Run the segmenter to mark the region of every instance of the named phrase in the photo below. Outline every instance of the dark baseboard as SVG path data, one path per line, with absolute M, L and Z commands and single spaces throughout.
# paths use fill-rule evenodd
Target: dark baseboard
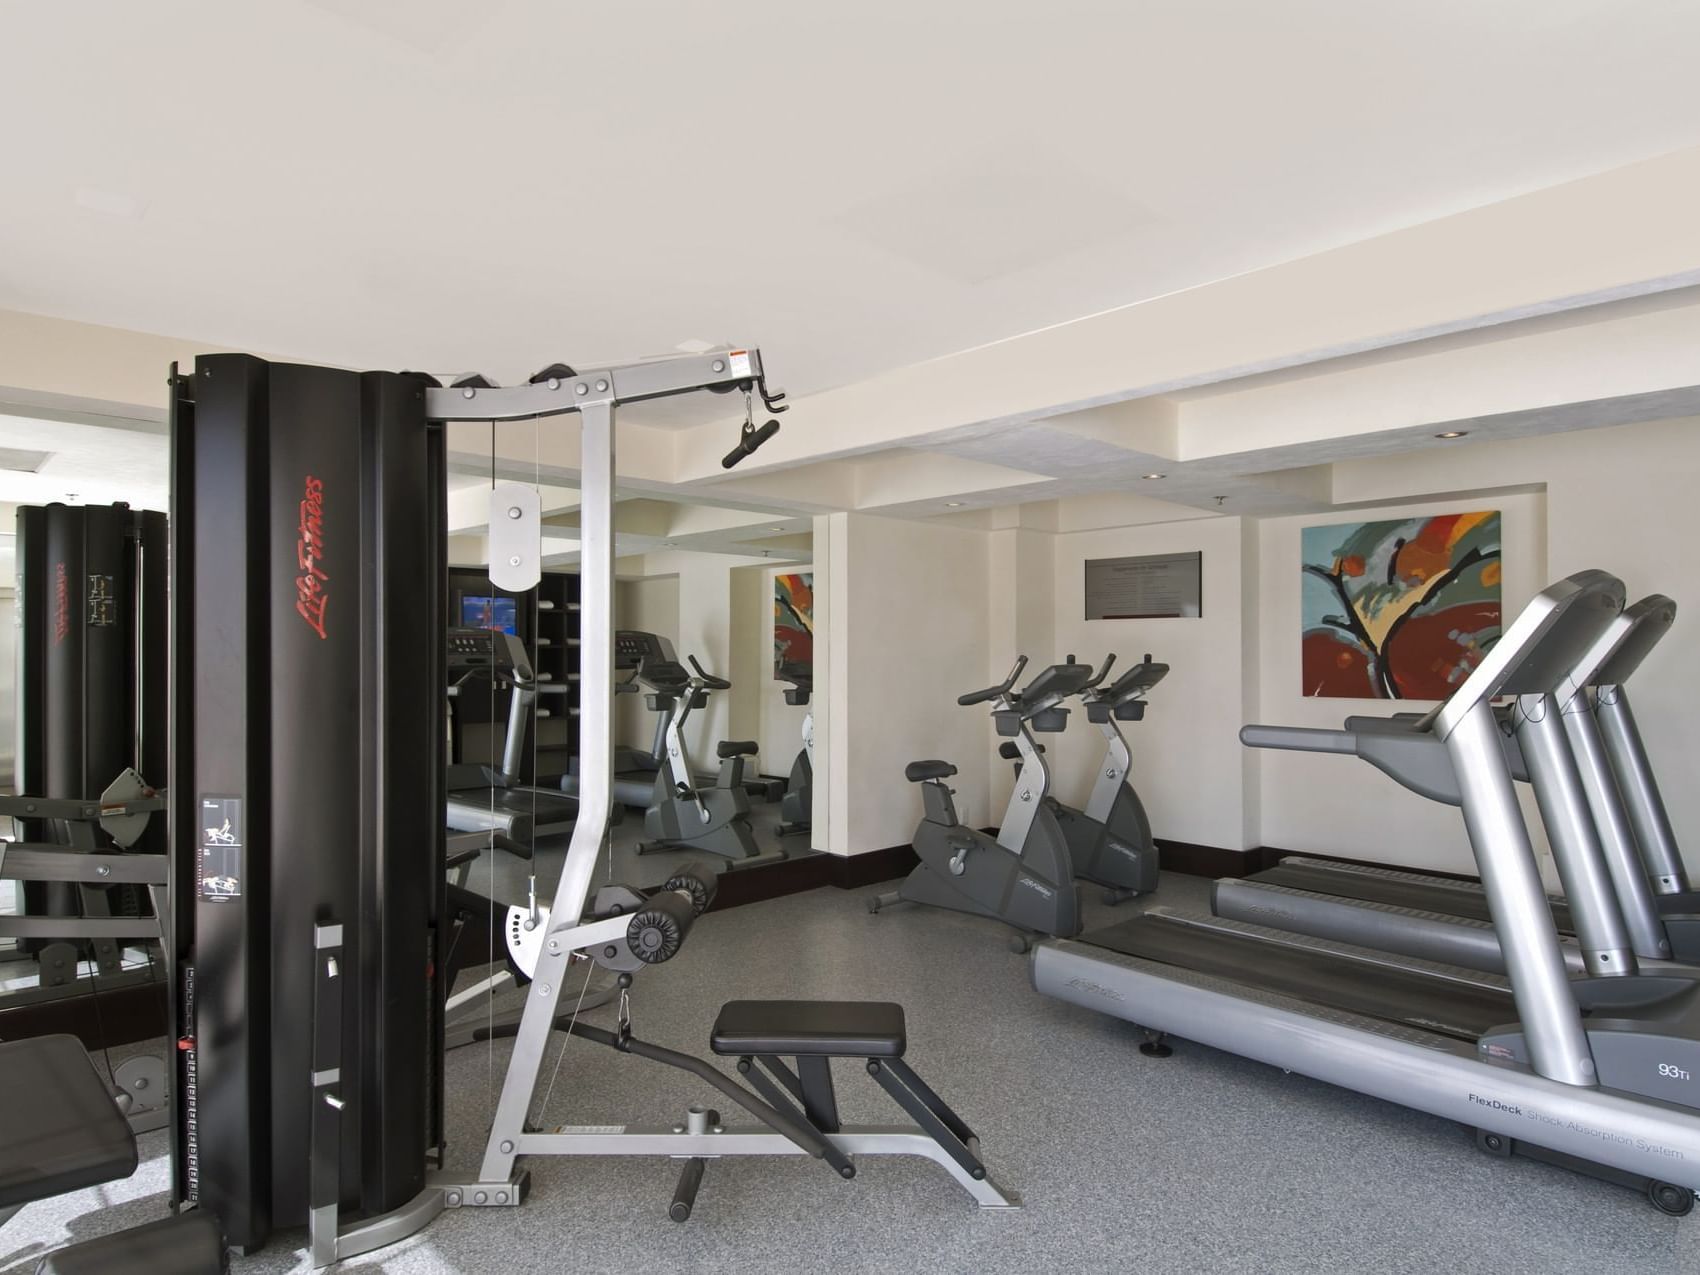
M 1237 878 L 1248 876 L 1268 866 L 1263 860 L 1264 851 L 1261 847 L 1244 851 L 1199 844 L 1156 838 L 1161 866 L 1164 870 L 1214 878 L 1230 877 Z
M 833 855 L 806 853 L 796 857 L 743 869 L 734 867 L 719 874 L 716 898 L 710 910 L 717 911 L 814 889 L 833 883 Z
M 716 899 L 710 910 L 717 911 L 829 886 L 848 890 L 905 876 L 918 861 L 911 847 L 904 845 L 848 856 L 815 852 L 747 869 L 733 868 L 720 874 Z
M 1473 884 L 1479 882 L 1479 877 L 1470 874 L 1442 871 L 1425 867 L 1412 869 L 1406 865 L 1307 851 L 1260 847 L 1257 851 L 1251 852 L 1262 856 L 1263 861 L 1257 870 L 1273 867 L 1284 857 L 1298 855 L 1313 859 L 1362 867 L 1389 869 L 1399 871 L 1418 871 L 1427 876 Z
M 896 879 L 906 875 L 918 861 L 911 846 L 903 845 L 847 856 L 813 854 L 744 871 L 734 870 L 722 875 L 715 910 L 827 886 L 852 889 Z M 1163 870 L 1212 878 L 1244 878 L 1274 866 L 1286 855 L 1303 853 L 1310 857 L 1363 866 L 1389 866 L 1370 861 L 1263 846 L 1242 850 L 1157 838 Z M 1461 874 L 1436 872 L 1436 876 L 1466 881 L 1475 879 Z
M 76 1035 L 91 1052 L 114 1046 L 160 1037 L 167 1031 L 167 990 L 164 982 L 153 982 L 0 1008 L 0 1040 L 59 1034 Z
M 907 875 L 919 861 L 911 845 L 905 844 L 869 852 L 840 857 L 836 856 L 838 869 L 834 884 L 843 889 L 852 889 L 893 880 Z

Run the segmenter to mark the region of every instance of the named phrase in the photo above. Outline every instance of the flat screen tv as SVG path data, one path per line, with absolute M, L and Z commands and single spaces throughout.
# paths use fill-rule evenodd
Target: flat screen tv
M 463 627 L 499 630 L 508 634 L 517 634 L 517 599 L 511 597 L 491 596 L 463 596 L 461 600 L 461 623 Z

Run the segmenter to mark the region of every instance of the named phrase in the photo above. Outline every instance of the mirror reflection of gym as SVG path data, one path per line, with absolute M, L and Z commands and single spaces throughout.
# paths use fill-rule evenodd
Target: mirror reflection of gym
M 652 492 L 622 492 L 616 505 L 616 822 L 609 839 L 622 871 L 642 858 L 645 874 L 704 859 L 718 872 L 746 873 L 817 854 L 812 848 L 812 540 L 811 518 L 683 503 Z M 579 493 L 566 477 L 486 458 L 448 477 L 450 669 L 448 716 L 452 835 L 479 849 L 478 881 L 495 897 L 512 903 L 549 888 L 564 853 L 577 791 Z M 534 590 L 505 590 L 489 566 L 504 509 L 491 503 L 491 492 L 529 486 L 537 501 L 542 578 Z

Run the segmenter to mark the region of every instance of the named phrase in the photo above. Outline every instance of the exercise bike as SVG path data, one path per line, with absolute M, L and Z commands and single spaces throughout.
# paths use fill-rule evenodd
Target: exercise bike
M 1019 692 L 1012 689 L 1028 663 L 1022 655 L 1001 684 L 957 697 L 960 706 L 994 702 L 992 717 L 1000 735 L 1011 736 L 1021 767 L 998 833 L 993 837 L 961 823 L 946 779 L 958 772 L 950 762 L 934 759 L 914 761 L 905 768 L 906 779 L 922 785 L 924 812 L 912 845 L 920 861 L 897 890 L 868 900 L 870 913 L 901 900 L 986 916 L 1016 929 L 1011 950 L 1027 952 L 1033 934 L 1070 938 L 1081 930 L 1070 848 L 1046 799 L 1050 775 L 1032 732 L 1056 733 L 1064 729 L 1068 712 L 1061 702 L 1080 691 L 1092 670 L 1081 664 L 1055 664 L 1041 671 Z
M 801 733 L 802 745 L 791 768 L 781 806 L 781 823 L 777 829 L 779 835 L 786 836 L 809 831 L 812 819 L 812 781 L 813 717 L 812 708 L 804 717 Z M 777 677 L 792 684 L 784 693 L 785 703 L 794 706 L 810 705 L 812 693 L 812 665 L 785 661 L 777 669 Z
M 1168 673 L 1168 665 L 1154 663 L 1149 654 L 1106 687 L 1101 686 L 1115 660 L 1113 653 L 1078 692 L 1089 721 L 1098 725 L 1106 740 L 1106 752 L 1084 810 L 1077 810 L 1053 798 L 1046 799 L 1068 843 L 1077 879 L 1104 886 L 1103 901 L 1111 905 L 1156 890 L 1159 879 L 1159 856 L 1145 810 L 1129 780 L 1131 754 L 1117 721 L 1142 721 L 1146 705 L 1144 695 Z M 1000 747 L 1000 756 L 1015 760 L 1019 755 L 1012 743 Z
M 665 647 L 660 658 L 645 657 L 630 680 L 647 691 L 647 707 L 664 715 L 665 751 L 653 782 L 651 801 L 643 816 L 647 841 L 637 847 L 639 855 L 691 847 L 739 862 L 785 858 L 783 852 L 763 853 L 756 844 L 749 818 L 750 802 L 744 783 L 744 759 L 759 751 L 756 741 L 719 741 L 716 752 L 721 764 L 713 786 L 702 786 L 693 772 L 682 729 L 692 712 L 707 705 L 709 691 L 730 690 L 731 682 L 707 673 L 694 656 L 688 656 L 693 672 L 688 672 Z

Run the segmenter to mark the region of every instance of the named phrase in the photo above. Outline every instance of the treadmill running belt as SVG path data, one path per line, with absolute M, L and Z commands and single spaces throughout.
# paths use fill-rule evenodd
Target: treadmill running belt
M 1253 882 L 1287 887 L 1335 897 L 1354 899 L 1482 921 L 1491 921 L 1486 896 L 1477 888 L 1452 889 L 1444 885 L 1429 886 L 1422 883 L 1368 874 L 1338 873 L 1299 864 L 1284 863 L 1251 876 Z M 1568 907 L 1559 903 L 1554 908 L 1555 919 L 1561 933 L 1575 933 Z
M 1473 1042 L 1494 1028 L 1514 1023 L 1518 1017 L 1510 994 L 1477 986 L 1453 983 L 1394 966 L 1366 967 L 1325 953 L 1199 928 L 1156 915 L 1135 917 L 1111 927 L 1081 936 L 1079 941 L 1136 957 L 1221 977 L 1246 986 Z

